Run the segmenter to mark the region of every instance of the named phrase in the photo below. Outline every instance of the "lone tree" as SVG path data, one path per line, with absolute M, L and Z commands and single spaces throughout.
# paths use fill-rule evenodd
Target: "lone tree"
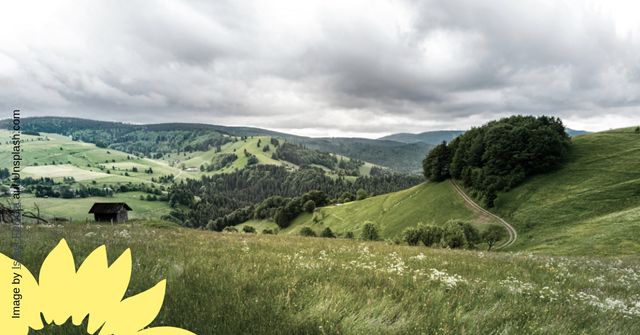
M 635 129 L 635 133 L 638 134 L 640 134 L 640 126 L 637 126 Z
M 491 225 L 482 234 L 482 240 L 487 243 L 489 251 L 492 247 L 500 240 L 505 236 L 505 232 L 503 228 L 499 226 L 495 225 Z
M 326 227 L 321 233 L 321 237 L 330 238 L 334 238 L 336 237 L 332 230 L 328 227 Z

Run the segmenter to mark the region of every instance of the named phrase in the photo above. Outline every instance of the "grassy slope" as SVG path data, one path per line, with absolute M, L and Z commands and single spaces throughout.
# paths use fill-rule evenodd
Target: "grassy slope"
M 144 291 L 163 279 L 167 278 L 167 291 L 163 309 L 154 324 L 186 328 L 198 334 L 518 334 L 637 334 L 640 330 L 640 313 L 638 300 L 640 267 L 636 260 L 591 259 L 443 250 L 334 239 L 216 233 L 184 229 L 167 229 L 125 225 L 67 225 L 55 228 L 31 227 L 22 233 L 26 244 L 21 261 L 36 275 L 47 253 L 63 238 L 67 239 L 78 264 L 96 247 L 106 243 L 110 262 L 128 248 L 132 249 L 133 267 L 131 284 L 127 296 Z M 0 225 L 0 252 L 11 255 L 11 234 L 8 227 Z M 70 335 L 85 334 L 76 329 L 46 332 L 51 335 Z
M 486 223 L 485 219 L 479 217 L 465 206 L 464 202 L 457 196 L 449 183 L 425 183 L 403 191 L 381 195 L 363 200 L 335 206 L 330 206 L 318 209 L 312 214 L 304 214 L 298 217 L 283 233 L 297 233 L 301 227 L 308 226 L 319 232 L 326 227 L 330 227 L 335 233 L 343 234 L 351 230 L 357 237 L 365 221 L 371 221 L 379 225 L 382 238 L 392 238 L 400 235 L 404 229 L 421 223 L 428 223 L 441 224 L 450 219 L 464 219 L 479 224 Z M 255 224 L 251 220 L 248 224 Z
M 640 135 L 634 133 L 632 128 L 579 136 L 573 139 L 574 145 L 567 163 L 560 169 L 554 172 L 534 177 L 512 191 L 499 196 L 495 212 L 505 218 L 517 228 L 520 237 L 512 249 L 537 251 L 556 254 L 587 255 L 608 255 L 637 254 L 640 250 L 640 149 Z M 399 234 L 402 230 L 419 222 L 430 223 L 441 223 L 450 218 L 459 218 L 469 220 L 480 220 L 462 202 L 447 183 L 434 184 L 424 184 L 411 189 L 338 206 L 332 206 L 319 209 L 313 214 L 302 214 L 284 233 L 297 233 L 302 226 L 309 226 L 319 232 L 327 225 L 340 234 L 350 231 L 357 233 L 364 222 L 368 220 L 381 224 L 383 237 L 390 238 Z M 260 221 L 261 227 L 269 224 Z M 322 224 L 314 223 L 314 217 Z M 251 221 L 246 224 L 257 224 Z
M 595 253 L 616 255 L 623 254 L 637 254 L 640 250 L 640 169 L 640 135 L 634 133 L 632 128 L 579 136 L 573 139 L 574 145 L 568 163 L 556 172 L 535 177 L 510 192 L 500 195 L 496 204 L 498 213 L 514 224 L 520 235 L 515 248 L 553 253 L 590 255 Z

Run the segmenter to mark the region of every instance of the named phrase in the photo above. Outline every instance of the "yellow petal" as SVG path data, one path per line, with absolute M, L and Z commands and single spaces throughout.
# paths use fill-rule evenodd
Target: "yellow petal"
M 64 324 L 71 315 L 76 302 L 75 283 L 75 266 L 73 256 L 69 247 L 63 238 L 46 258 L 42 265 L 39 277 L 39 282 L 41 299 L 41 310 L 44 316 L 45 320 L 49 323 L 53 322 L 58 325 Z
M 149 328 L 141 331 L 136 334 L 140 335 L 196 335 L 196 334 L 189 331 L 177 328 L 171 327 L 157 327 L 153 328 Z
M 131 251 L 128 248 L 108 269 L 103 275 L 99 276 L 83 275 L 81 280 L 83 285 L 91 292 L 88 296 L 92 301 L 87 302 L 91 309 L 89 319 L 87 330 L 89 334 L 93 334 L 106 322 L 113 310 L 117 310 L 123 299 L 130 281 L 132 265 Z M 84 262 L 79 272 L 83 270 Z M 105 264 L 107 262 L 105 253 Z
M 93 305 L 100 301 L 96 299 L 103 292 L 102 287 L 99 290 L 95 288 L 107 274 L 108 260 L 105 246 L 101 246 L 93 251 L 85 260 L 77 271 L 74 290 L 77 294 L 75 304 L 72 308 L 72 320 L 74 325 L 80 325 L 85 317 L 90 313 Z
M 166 280 L 163 280 L 151 289 L 129 298 L 125 299 L 119 306 L 119 307 L 111 312 L 107 319 L 108 321 L 99 334 L 133 334 L 147 326 L 156 318 L 162 306 L 166 287 Z
M 37 284 L 35 279 L 27 268 L 2 254 L 0 255 L 0 328 L 3 334 L 7 334 L 24 335 L 28 334 L 30 327 L 36 330 L 42 329 L 43 325 L 40 319 L 39 308 L 40 303 Z

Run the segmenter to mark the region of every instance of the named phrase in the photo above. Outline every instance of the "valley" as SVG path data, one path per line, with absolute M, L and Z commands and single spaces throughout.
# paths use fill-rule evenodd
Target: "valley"
M 76 128 L 73 135 L 40 132 L 24 135 L 23 205 L 27 210 L 38 211 L 50 222 L 25 226 L 30 245 L 23 260 L 28 267 L 41 263 L 46 251 L 65 237 L 79 260 L 99 244 L 108 244 L 110 258 L 129 247 L 135 255 L 131 290 L 136 291 L 163 277 L 168 279 L 170 290 L 156 325 L 179 324 L 201 334 L 234 333 L 286 334 L 365 333 L 394 334 L 417 333 L 428 327 L 435 334 L 486 333 L 526 333 L 535 328 L 539 334 L 631 333 L 640 328 L 639 276 L 640 228 L 640 173 L 640 135 L 631 128 L 574 136 L 566 160 L 553 171 L 529 176 L 511 189 L 497 192 L 493 208 L 486 206 L 487 195 L 459 180 L 428 181 L 384 166 L 333 152 L 323 152 L 274 134 L 228 133 L 185 135 L 184 130 L 155 130 L 157 138 L 190 138 L 181 143 L 153 147 L 156 138 L 128 133 L 112 144 L 85 142 L 73 136 L 101 137 L 110 135 Z M 407 232 L 418 227 L 436 227 L 446 233 L 454 221 L 469 224 L 480 238 L 453 248 L 437 243 L 431 247 L 408 245 Z M 132 207 L 127 224 L 96 223 L 88 210 L 94 202 L 125 202 Z M 8 252 L 9 226 L 0 225 L 0 252 Z M 492 248 L 483 236 L 496 226 L 504 232 Z M 49 334 L 76 335 L 71 328 L 60 327 Z M 11 146 L 1 143 L 0 158 L 8 160 Z M 376 228 L 376 241 L 366 240 L 366 229 Z M 214 142 L 205 148 L 196 144 L 203 138 Z

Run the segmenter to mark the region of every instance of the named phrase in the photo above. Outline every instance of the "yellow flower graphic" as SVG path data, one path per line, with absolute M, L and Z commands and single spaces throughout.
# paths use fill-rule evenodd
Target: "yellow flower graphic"
M 93 251 L 76 271 L 73 255 L 64 238 L 51 252 L 42 264 L 38 283 L 28 269 L 0 253 L 0 333 L 11 335 L 27 335 L 30 329 L 41 330 L 44 326 L 43 321 L 49 324 L 62 325 L 71 318 L 72 323 L 78 327 L 88 315 L 87 333 L 91 334 L 108 335 L 196 335 L 191 332 L 173 327 L 165 327 L 145 328 L 157 317 L 163 303 L 167 281 L 162 281 L 152 288 L 135 296 L 123 299 L 130 282 L 132 264 L 131 253 L 129 248 L 109 267 L 106 249 L 104 245 Z

